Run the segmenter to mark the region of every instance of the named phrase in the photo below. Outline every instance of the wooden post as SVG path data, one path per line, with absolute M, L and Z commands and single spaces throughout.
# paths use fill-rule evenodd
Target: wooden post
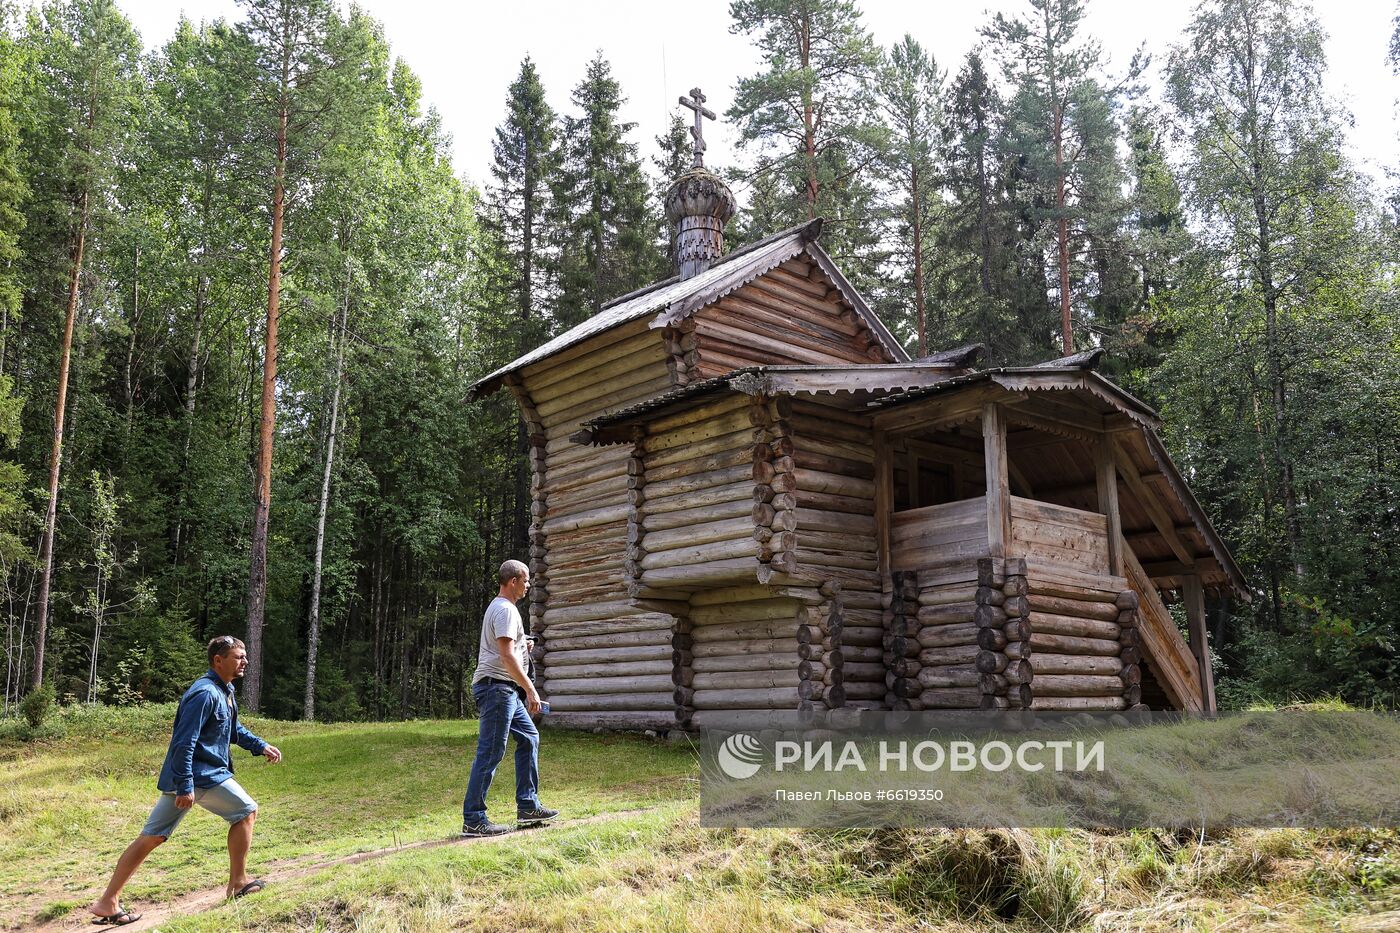
M 986 403 L 982 409 L 982 418 L 986 483 L 987 517 L 989 554 L 993 557 L 1003 557 L 1006 553 L 1006 545 L 1010 537 L 1009 481 L 1005 424 L 1000 406 L 995 403 Z
M 1116 458 L 1109 438 L 1100 438 L 1095 450 L 1096 462 L 1097 496 L 1099 511 L 1107 517 L 1109 570 L 1114 577 L 1123 577 L 1124 569 L 1122 548 L 1126 545 L 1122 538 L 1117 479 Z
M 889 440 L 885 431 L 875 430 L 873 436 L 873 458 L 875 489 L 874 505 L 877 543 L 877 566 L 883 593 L 891 593 L 893 587 L 892 570 L 890 563 L 890 527 L 893 509 L 893 466 Z
M 919 455 L 911 448 L 907 455 L 908 488 L 909 508 L 913 509 L 921 507 L 919 492 Z
M 1198 663 L 1203 706 L 1206 713 L 1216 712 L 1216 703 L 1209 645 L 1207 639 L 1203 587 L 1199 573 L 1190 573 L 1183 576 L 1183 594 L 1189 626 L 1190 645 Z

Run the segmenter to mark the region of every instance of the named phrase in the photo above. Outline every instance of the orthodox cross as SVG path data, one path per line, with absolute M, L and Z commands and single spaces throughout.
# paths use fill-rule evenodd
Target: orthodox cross
M 689 98 L 683 96 L 679 98 L 679 104 L 695 112 L 694 125 L 689 129 L 693 139 L 693 155 L 692 168 L 703 168 L 703 154 L 706 149 L 706 145 L 703 136 L 703 129 L 702 118 L 716 119 L 716 115 L 711 111 L 703 106 L 706 98 L 698 87 L 691 89 Z

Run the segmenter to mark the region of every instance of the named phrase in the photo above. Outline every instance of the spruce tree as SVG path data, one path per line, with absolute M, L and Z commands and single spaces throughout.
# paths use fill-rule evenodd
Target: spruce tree
M 935 270 L 933 252 L 936 225 L 941 205 L 941 140 L 943 77 L 934 59 L 907 33 L 901 42 L 892 47 L 880 72 L 879 97 L 890 138 L 883 160 L 889 171 L 888 182 L 893 189 L 894 256 L 904 295 L 898 306 L 913 309 L 918 358 L 928 355 L 930 346 L 928 313 L 930 282 Z M 933 329 L 935 341 L 940 343 L 947 338 L 947 324 L 939 304 L 939 319 Z
M 607 300 L 652 281 L 664 270 L 664 261 L 649 234 L 655 227 L 648 199 L 648 190 L 635 145 L 626 139 L 636 124 L 620 122 L 617 115 L 625 99 L 607 61 L 599 54 L 589 63 L 583 80 L 574 89 L 571 100 L 578 113 L 565 117 L 563 135 L 564 159 L 555 194 L 560 219 L 556 229 L 560 247 L 561 277 L 556 312 L 557 327 L 569 328 L 598 312 Z
M 672 181 L 691 169 L 692 141 L 688 125 L 681 114 L 672 112 L 666 132 L 654 138 L 659 153 L 652 161 L 657 174 L 654 188 L 655 204 L 663 203 L 665 193 Z M 658 233 L 657 244 L 671 264 L 661 271 L 669 276 L 674 268 L 676 248 L 674 225 L 666 218 L 663 210 L 657 212 Z
M 534 63 L 527 56 L 507 93 L 507 118 L 495 129 L 491 175 L 494 183 L 486 190 L 492 230 L 504 247 L 504 290 L 513 297 L 515 340 L 511 351 L 517 355 L 540 343 L 545 331 L 545 322 L 539 313 L 549 295 L 554 260 L 549 225 L 552 216 L 551 183 L 555 181 L 562 162 L 556 115 L 548 103 Z
M 1001 147 L 1002 102 L 984 67 L 980 54 L 970 52 L 948 91 L 944 137 L 946 156 L 944 179 L 949 201 L 937 229 L 938 303 L 946 308 L 955 340 L 984 343 L 990 360 L 999 363 L 1022 360 L 1025 335 L 1021 333 L 1012 309 L 1015 231 L 1007 199 L 1005 157 Z

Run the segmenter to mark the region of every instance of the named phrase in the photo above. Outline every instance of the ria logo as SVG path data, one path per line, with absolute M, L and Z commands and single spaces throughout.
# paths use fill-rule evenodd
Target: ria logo
M 721 769 L 727 776 L 736 779 L 748 779 L 760 770 L 762 759 L 762 747 L 758 740 L 751 735 L 743 733 L 736 733 L 725 740 L 718 750 L 717 759 Z

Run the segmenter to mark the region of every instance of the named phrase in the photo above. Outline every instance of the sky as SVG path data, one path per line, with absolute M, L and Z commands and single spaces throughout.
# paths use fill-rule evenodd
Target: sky
M 727 0 L 691 0 L 666 4 L 655 0 L 531 0 L 436 2 L 421 0 L 357 0 L 360 6 L 382 23 L 392 50 L 422 78 L 426 102 L 437 109 L 454 141 L 454 165 L 458 173 L 479 184 L 487 181 L 494 127 L 503 119 L 507 88 L 527 55 L 534 59 L 552 106 L 559 112 L 570 111 L 569 94 L 583 76 L 586 63 L 601 49 L 628 99 L 621 116 L 637 125 L 631 137 L 647 160 L 657 151 L 652 139 L 663 132 L 680 95 L 699 85 L 719 120 L 706 126 L 707 165 L 738 163 L 736 130 L 723 119 L 737 79 L 760 71 L 758 54 L 745 36 L 731 34 Z M 1317 4 L 1317 15 L 1328 36 L 1328 89 L 1355 117 L 1350 136 L 1352 158 L 1381 183 L 1388 168 L 1400 167 L 1400 126 L 1396 106 L 1400 84 L 1385 61 L 1397 0 L 1343 0 Z M 955 74 L 964 55 L 979 41 L 978 29 L 996 11 L 1015 13 L 1027 7 L 1023 0 L 1000 0 L 984 4 L 927 0 L 858 0 L 867 29 L 886 48 L 909 33 Z M 1153 56 L 1152 78 L 1158 76 L 1169 46 L 1179 40 L 1193 5 L 1185 0 L 1089 0 L 1085 28 L 1104 45 L 1111 74 L 1121 74 L 1139 44 Z M 151 49 L 167 41 L 182 13 L 193 20 L 240 17 L 234 0 L 116 0 Z

